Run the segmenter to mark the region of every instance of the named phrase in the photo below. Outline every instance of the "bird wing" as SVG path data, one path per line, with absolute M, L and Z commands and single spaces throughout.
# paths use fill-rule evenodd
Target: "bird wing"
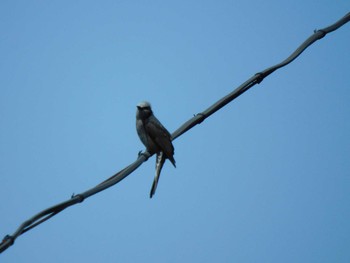
M 152 120 L 151 118 L 144 126 L 147 133 L 155 143 L 165 155 L 165 157 L 169 159 L 176 168 L 175 161 L 173 156 L 174 154 L 174 148 L 171 141 L 171 136 L 170 134 L 162 124 L 161 124 L 154 116 Z

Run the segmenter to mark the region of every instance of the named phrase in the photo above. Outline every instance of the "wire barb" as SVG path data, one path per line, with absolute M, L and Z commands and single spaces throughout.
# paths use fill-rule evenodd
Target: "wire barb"
M 257 73 L 229 94 L 218 101 L 201 113 L 197 114 L 185 123 L 172 134 L 172 140 L 174 140 L 196 125 L 201 123 L 207 118 L 239 96 L 256 84 L 262 83 L 263 79 L 278 69 L 287 65 L 300 55 L 304 50 L 316 41 L 322 38 L 327 34 L 337 29 L 350 21 L 350 13 L 347 13 L 346 15 L 335 23 L 321 30 L 314 30 L 314 34 L 307 39 L 286 59 L 280 63 Z M 82 202 L 87 198 L 116 184 L 125 178 L 140 166 L 144 162 L 148 160 L 153 154 L 146 151 L 139 153 L 137 160 L 117 173 L 96 186 L 80 194 L 73 194 L 70 199 L 40 212 L 28 220 L 21 224 L 13 235 L 6 235 L 0 244 L 0 254 L 14 243 L 17 237 L 47 220 L 69 207 Z

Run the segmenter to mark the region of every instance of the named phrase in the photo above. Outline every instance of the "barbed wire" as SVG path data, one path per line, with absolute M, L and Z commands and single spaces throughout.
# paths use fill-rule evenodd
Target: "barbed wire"
M 202 112 L 197 114 L 172 133 L 172 140 L 174 140 L 198 124 L 202 122 L 207 118 L 226 105 L 242 94 L 256 84 L 262 83 L 263 79 L 278 69 L 287 65 L 299 56 L 305 49 L 318 40 L 323 38 L 327 34 L 338 29 L 340 27 L 350 21 L 350 13 L 348 13 L 335 23 L 323 29 L 317 30 L 298 47 L 290 56 L 280 63 L 257 73 L 242 84 L 230 93 Z M 40 212 L 22 223 L 12 235 L 6 235 L 0 245 L 0 254 L 9 247 L 14 244 L 15 240 L 21 235 L 49 219 L 69 207 L 82 202 L 87 198 L 100 192 L 118 183 L 134 171 L 152 155 L 146 151 L 142 153 L 140 152 L 136 161 L 101 183 L 94 187 L 80 194 L 73 194 L 70 199 L 46 209 Z

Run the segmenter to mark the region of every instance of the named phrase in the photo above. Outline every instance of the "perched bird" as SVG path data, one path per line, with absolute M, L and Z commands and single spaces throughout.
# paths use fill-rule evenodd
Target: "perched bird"
M 174 154 L 174 148 L 171 139 L 171 135 L 167 130 L 153 114 L 150 103 L 148 102 L 142 102 L 137 105 L 136 120 L 136 127 L 138 135 L 140 139 L 147 149 L 151 154 L 156 153 L 156 169 L 155 176 L 152 187 L 150 193 L 150 197 L 151 199 L 156 190 L 161 170 L 163 166 L 166 159 L 170 160 L 174 167 L 176 167 L 175 163 Z

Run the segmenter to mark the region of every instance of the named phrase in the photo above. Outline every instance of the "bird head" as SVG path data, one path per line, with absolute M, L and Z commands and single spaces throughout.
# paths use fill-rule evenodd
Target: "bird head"
M 143 119 L 147 118 L 153 114 L 150 103 L 146 101 L 144 101 L 137 104 L 137 117 L 141 119 Z

